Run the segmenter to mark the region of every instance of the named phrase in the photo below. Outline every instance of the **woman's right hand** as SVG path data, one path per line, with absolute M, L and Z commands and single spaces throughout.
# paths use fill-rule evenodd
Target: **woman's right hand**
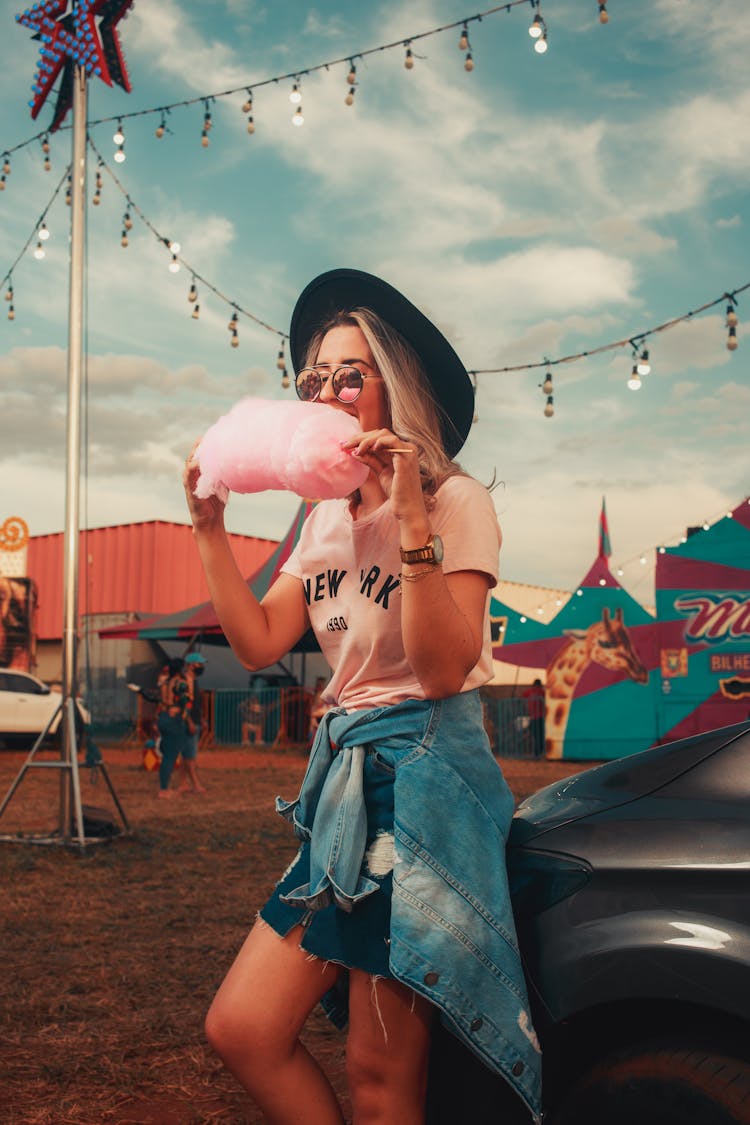
M 194 494 L 194 489 L 200 473 L 200 467 L 198 462 L 195 458 L 195 453 L 201 441 L 196 441 L 193 446 L 186 460 L 183 471 L 183 484 L 185 491 L 188 508 L 193 526 L 196 531 L 209 531 L 223 527 L 223 520 L 225 504 L 218 496 L 213 495 L 205 499 L 198 499 Z

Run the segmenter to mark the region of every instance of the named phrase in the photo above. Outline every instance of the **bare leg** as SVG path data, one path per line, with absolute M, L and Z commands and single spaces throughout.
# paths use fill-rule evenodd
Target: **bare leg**
M 376 978 L 357 970 L 351 970 L 349 990 L 350 1028 L 347 1045 L 347 1067 L 355 1125 L 423 1125 L 431 1027 L 435 1009 L 427 1001 L 396 981 Z
M 206 789 L 200 782 L 197 775 L 195 760 L 183 758 L 183 768 L 186 775 L 186 779 L 180 787 L 180 791 L 188 791 L 191 787 L 195 792 L 204 793 Z
M 272 1125 L 297 1125 L 303 1118 L 306 1125 L 340 1125 L 344 1120 L 331 1084 L 297 1037 L 311 1009 L 334 983 L 339 970 L 336 965 L 311 958 L 299 946 L 301 930 L 296 926 L 283 940 L 267 925 L 258 921 L 250 933 L 214 999 L 205 1021 L 208 1040 L 240 1083 L 247 1090 Z

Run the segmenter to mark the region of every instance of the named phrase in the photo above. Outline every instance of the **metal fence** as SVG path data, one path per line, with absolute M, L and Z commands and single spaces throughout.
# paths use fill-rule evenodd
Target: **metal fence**
M 309 744 L 312 692 L 300 687 L 274 687 L 248 690 L 219 689 L 213 692 L 203 691 L 205 746 L 253 744 L 272 746 Z M 528 712 L 528 700 L 521 698 L 499 698 L 481 692 L 485 726 L 493 752 L 500 757 L 533 759 L 543 753 L 543 721 L 535 725 Z M 140 743 L 154 734 L 155 707 L 146 703 L 119 684 L 117 689 L 106 690 L 100 687 L 92 701 L 93 735 L 98 738 Z

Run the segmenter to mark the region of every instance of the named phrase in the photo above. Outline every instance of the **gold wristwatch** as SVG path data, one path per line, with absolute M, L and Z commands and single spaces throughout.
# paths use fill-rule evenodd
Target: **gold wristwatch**
M 400 555 L 402 563 L 411 564 L 426 563 L 435 565 L 439 565 L 443 560 L 444 554 L 443 543 L 440 537 L 435 533 L 425 546 L 407 550 L 400 547 Z

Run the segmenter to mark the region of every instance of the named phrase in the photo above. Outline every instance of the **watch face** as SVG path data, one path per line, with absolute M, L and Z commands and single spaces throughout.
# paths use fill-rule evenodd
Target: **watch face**
M 432 541 L 433 553 L 434 559 L 436 563 L 442 563 L 444 556 L 444 549 L 442 540 L 439 535 L 434 535 Z

